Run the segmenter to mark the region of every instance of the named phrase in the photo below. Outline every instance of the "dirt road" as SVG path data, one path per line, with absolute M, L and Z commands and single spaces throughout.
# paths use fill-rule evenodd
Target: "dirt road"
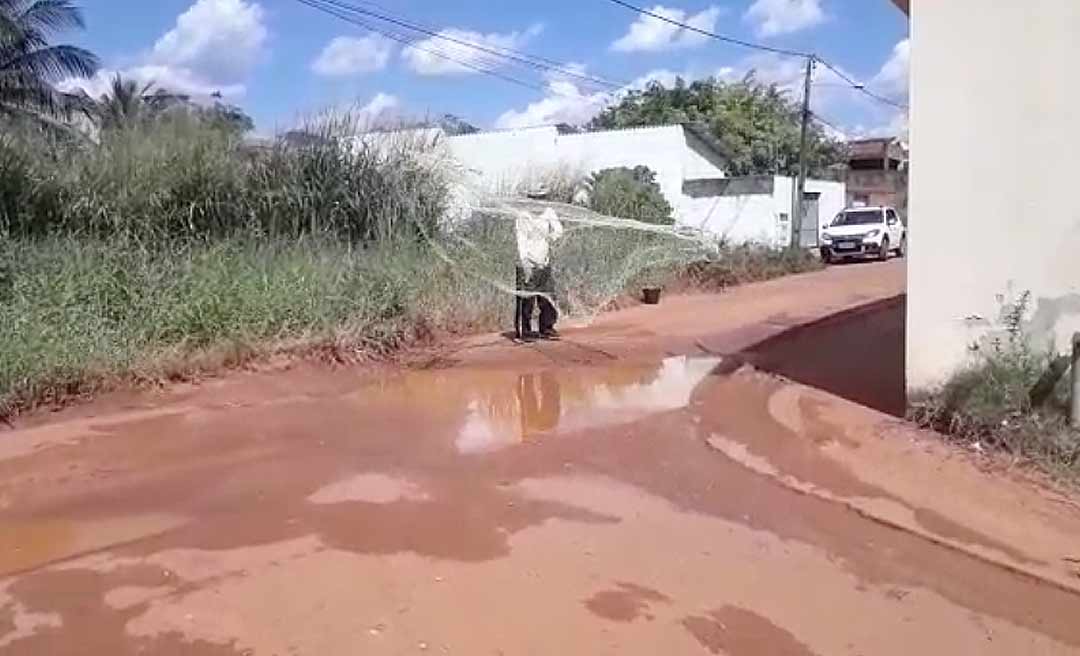
M 894 296 L 904 288 L 902 264 L 841 267 L 709 297 L 685 297 L 602 317 L 590 327 L 568 330 L 565 342 L 513 348 L 497 337 L 476 338 L 429 359 L 425 370 L 369 372 L 298 367 L 287 372 L 237 374 L 199 387 L 151 396 L 118 397 L 32 421 L 0 436 L 0 654 L 311 654 L 789 654 L 1080 654 L 1080 512 L 1074 502 L 1013 478 L 982 473 L 963 458 L 889 417 L 808 388 L 740 368 L 730 356 L 790 327 L 855 305 Z

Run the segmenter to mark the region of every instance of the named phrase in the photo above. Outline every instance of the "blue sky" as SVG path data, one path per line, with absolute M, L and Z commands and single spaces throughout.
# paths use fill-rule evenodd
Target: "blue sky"
M 78 83 L 95 93 L 107 75 L 118 72 L 201 97 L 217 90 L 250 113 L 263 133 L 294 126 L 301 117 L 332 107 L 356 104 L 375 118 L 392 115 L 420 116 L 453 113 L 483 128 L 586 120 L 620 91 L 557 72 L 544 72 L 512 65 L 494 66 L 487 55 L 477 50 L 383 24 L 385 29 L 422 39 L 414 50 L 291 0 L 81 0 L 89 28 L 67 38 L 100 54 L 106 69 L 97 79 Z M 753 67 L 762 78 L 800 92 L 800 61 L 715 42 L 636 14 L 607 0 L 381 0 L 377 3 L 337 0 L 422 24 L 452 38 L 497 49 L 510 48 L 565 63 L 570 71 L 632 86 L 653 78 L 668 83 L 674 75 L 738 77 Z M 712 31 L 781 48 L 815 52 L 884 96 L 907 101 L 907 19 L 887 0 L 673 0 L 660 3 L 632 3 Z M 836 77 L 824 70 L 818 72 L 813 98 L 816 111 L 850 134 L 902 131 L 907 122 L 900 112 L 844 87 Z M 528 88 L 470 70 L 431 53 L 440 53 L 540 88 Z

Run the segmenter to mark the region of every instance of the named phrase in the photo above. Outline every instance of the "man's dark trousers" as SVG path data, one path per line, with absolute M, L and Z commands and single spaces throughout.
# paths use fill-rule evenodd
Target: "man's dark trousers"
M 554 283 L 551 266 L 533 267 L 528 274 L 523 266 L 516 266 L 516 289 L 524 294 L 515 296 L 515 332 L 520 338 L 531 332 L 534 307 L 538 303 L 540 311 L 539 326 L 541 334 L 548 333 L 554 329 L 558 316 L 558 312 L 553 303 L 554 295 Z

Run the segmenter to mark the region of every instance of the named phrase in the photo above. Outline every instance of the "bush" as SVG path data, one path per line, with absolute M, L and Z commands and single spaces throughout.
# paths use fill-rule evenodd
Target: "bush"
M 718 254 L 708 259 L 689 263 L 682 274 L 692 287 L 707 291 L 720 291 L 728 287 L 753 282 L 768 280 L 786 275 L 818 270 L 824 265 L 810 250 L 799 248 L 776 249 L 759 245 L 747 244 L 737 246 L 721 245 Z
M 638 166 L 633 169 L 623 167 L 605 169 L 591 175 L 588 183 L 590 188 L 589 205 L 592 210 L 605 215 L 652 223 L 669 225 L 675 223 L 672 215 L 673 209 L 664 197 L 659 186 L 655 181 L 655 173 L 645 166 Z
M 1080 475 L 1080 432 L 1070 428 L 1067 422 L 1068 390 L 1063 377 L 1042 404 L 1033 405 L 1031 392 L 1049 370 L 1055 367 L 1056 354 L 1051 349 L 1041 350 L 1033 347 L 1031 337 L 1025 332 L 1023 322 L 1031 297 L 1025 292 L 1015 301 L 1004 305 L 1001 318 L 1002 332 L 979 346 L 972 363 L 957 373 L 940 389 L 914 395 L 909 412 L 910 418 L 921 425 L 935 430 L 977 450 L 1008 454 L 1021 461 L 1033 462 L 1048 472 L 1076 480 Z

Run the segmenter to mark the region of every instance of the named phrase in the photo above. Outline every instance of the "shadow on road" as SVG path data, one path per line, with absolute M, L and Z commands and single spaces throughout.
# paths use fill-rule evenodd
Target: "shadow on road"
M 905 340 L 906 296 L 901 295 L 848 311 L 787 331 L 751 347 L 746 353 L 750 362 L 759 368 L 826 391 L 895 416 L 903 416 L 905 409 Z

